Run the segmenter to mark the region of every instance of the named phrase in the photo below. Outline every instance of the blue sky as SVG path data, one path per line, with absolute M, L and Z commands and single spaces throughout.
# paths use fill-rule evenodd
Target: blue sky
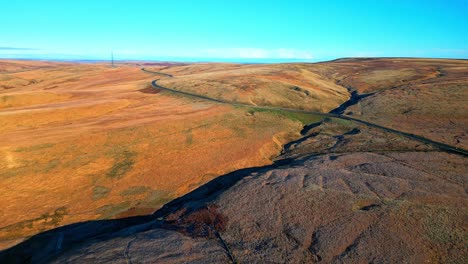
M 305 1 L 220 0 L 112 1 L 82 0 L 78 1 L 0 0 L 0 57 L 25 58 L 90 59 L 108 59 L 113 50 L 117 59 L 185 60 L 248 61 L 277 60 L 282 61 L 313 61 L 347 57 L 387 56 L 468 58 L 468 0 L 363 0 L 349 1 L 341 0 Z

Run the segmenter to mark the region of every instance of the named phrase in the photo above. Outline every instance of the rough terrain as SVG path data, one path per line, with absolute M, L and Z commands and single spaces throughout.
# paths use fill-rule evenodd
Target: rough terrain
M 102 64 L 71 64 L 30 62 L 28 70 L 16 71 L 21 67 L 25 67 L 25 61 L 13 62 L 2 63 L 5 69 L 0 76 L 0 150 L 0 248 L 11 246 L 34 234 L 67 224 L 90 220 L 116 218 L 150 213 L 168 201 L 186 193 L 219 175 L 245 167 L 267 165 L 281 150 L 281 146 L 292 139 L 300 137 L 299 132 L 303 124 L 295 117 L 262 112 L 250 113 L 245 109 L 193 100 L 157 92 L 150 85 L 153 75 L 141 71 L 139 66 L 132 64 L 112 68 Z M 220 152 L 222 148 L 229 151 Z
M 467 263 L 468 212 L 466 144 L 468 73 L 468 62 L 460 60 L 386 59 L 344 59 L 325 63 L 266 66 L 210 64 L 155 66 L 151 69 L 175 76 L 158 81 L 165 86 L 218 99 L 248 104 L 284 107 L 329 112 L 355 118 L 450 145 L 462 151 L 458 153 L 448 152 L 432 144 L 350 120 L 322 115 L 300 115 L 287 112 L 215 104 L 217 108 L 228 108 L 237 117 L 240 113 L 249 118 L 266 118 L 252 127 L 258 132 L 264 123 L 265 130 L 279 124 L 274 121 L 291 122 L 291 134 L 296 124 L 296 136 L 290 136 L 288 144 L 284 141 L 281 154 L 272 158 L 273 163 L 242 164 L 238 170 L 229 170 L 227 174 L 218 173 L 195 188 L 188 188 L 161 208 L 155 206 L 154 213 L 144 216 L 78 223 L 44 232 L 0 253 L 2 262 L 96 262 L 139 263 L 143 262 L 186 263 L 228 262 L 235 263 L 361 263 L 365 262 L 386 263 L 408 262 L 415 263 Z M 311 101 L 303 102 L 294 97 L 275 100 L 260 100 L 271 84 L 280 99 L 285 80 L 304 90 L 311 90 L 315 84 L 326 94 L 336 93 L 336 98 L 328 102 L 326 110 Z M 248 83 L 257 77 L 261 82 L 247 93 L 237 82 L 244 79 Z M 196 99 L 160 92 L 171 99 L 189 103 L 204 103 Z M 215 83 L 213 90 L 209 89 L 210 76 Z M 264 73 L 266 67 L 272 72 L 271 77 Z M 215 153 L 228 153 L 227 147 Z M 298 120 L 307 125 L 298 128 Z M 219 93 L 224 84 L 227 92 Z M 188 167 L 198 164 L 190 160 Z M 290 76 L 301 76 L 297 81 Z M 228 126 L 228 121 L 218 126 Z

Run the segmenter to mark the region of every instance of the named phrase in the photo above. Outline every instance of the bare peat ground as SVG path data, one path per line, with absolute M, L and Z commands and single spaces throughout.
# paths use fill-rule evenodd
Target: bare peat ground
M 467 227 L 468 210 L 467 179 L 468 164 L 465 156 L 448 153 L 429 145 L 347 120 L 316 117 L 301 131 L 302 137 L 285 144 L 282 152 L 271 165 L 245 168 L 217 177 L 198 188 L 168 203 L 151 215 L 113 220 L 91 221 L 58 228 L 36 235 L 14 247 L 0 253 L 1 262 L 66 262 L 89 263 L 103 262 L 124 263 L 205 263 L 209 262 L 254 263 L 401 263 L 467 263 Z M 465 109 L 468 67 L 467 61 L 447 60 L 369 59 L 364 60 L 349 59 L 325 63 L 300 65 L 309 71 L 321 75 L 320 80 L 330 80 L 360 94 L 374 93 L 343 110 L 344 114 L 446 143 L 463 147 L 466 133 L 466 113 Z M 195 65 L 191 70 L 187 65 L 162 69 L 168 74 L 183 73 L 189 71 L 220 71 L 220 65 Z M 264 112 L 250 110 L 245 113 L 254 116 Z M 419 110 L 405 112 L 409 104 Z M 450 119 L 454 124 L 448 127 L 446 119 Z M 246 66 L 222 65 L 228 68 Z M 196 76 L 195 83 L 201 80 Z

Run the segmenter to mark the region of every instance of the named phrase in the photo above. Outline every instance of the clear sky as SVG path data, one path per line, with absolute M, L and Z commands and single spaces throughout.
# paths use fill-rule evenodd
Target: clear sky
M 75 59 L 109 59 L 111 51 L 114 51 L 116 59 L 230 60 L 247 61 L 278 60 L 292 61 L 299 60 L 310 61 L 331 59 L 341 57 L 390 56 L 468 58 L 468 0 L 348 0 L 283 0 L 192 0 L 141 1 L 67 0 L 54 1 L 28 0 L 0 0 L 0 57 Z

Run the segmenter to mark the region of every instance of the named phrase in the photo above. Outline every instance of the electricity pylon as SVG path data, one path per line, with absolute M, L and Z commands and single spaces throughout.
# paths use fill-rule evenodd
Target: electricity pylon
M 111 64 L 112 68 L 115 68 L 114 61 L 114 56 L 112 51 L 111 54 Z

